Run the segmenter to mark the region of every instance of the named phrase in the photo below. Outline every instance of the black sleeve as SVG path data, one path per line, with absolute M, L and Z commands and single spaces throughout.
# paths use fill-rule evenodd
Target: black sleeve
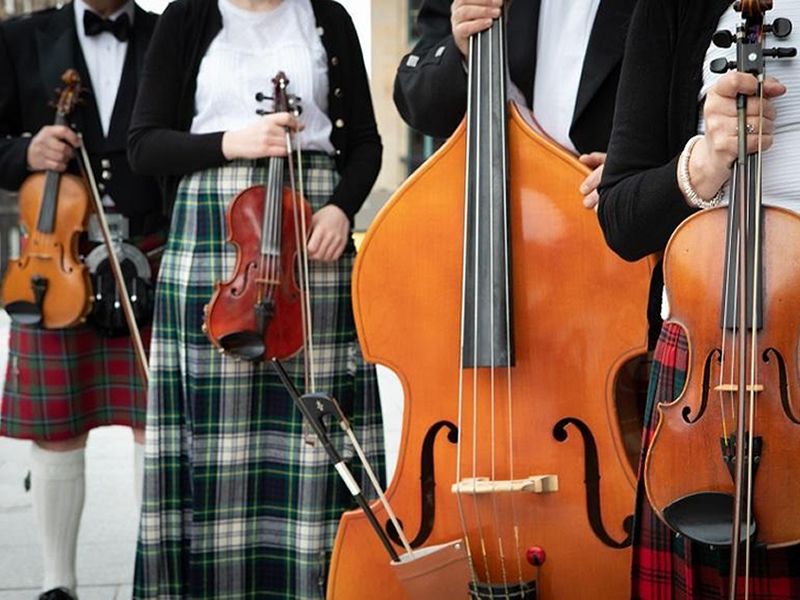
M 1 26 L 0 29 L 0 187 L 10 190 L 17 190 L 29 173 L 27 166 L 27 150 L 30 143 L 30 137 L 20 137 L 22 124 L 22 118 L 17 85 L 17 75 L 12 61 L 8 42 Z
M 225 164 L 226 160 L 222 152 L 222 132 L 206 134 L 191 134 L 182 127 L 180 114 L 183 83 L 186 79 L 185 71 L 191 67 L 183 58 L 188 33 L 184 25 L 186 4 L 174 2 L 169 5 L 158 21 L 145 58 L 129 132 L 128 154 L 132 168 L 140 174 L 160 176 L 182 175 Z
M 676 175 L 678 158 L 670 147 L 669 116 L 672 83 L 675 28 L 666 25 L 670 22 L 666 0 L 639 0 L 630 26 L 617 97 L 614 123 L 600 191 L 598 217 L 608 245 L 624 259 L 634 261 L 664 248 L 673 231 L 692 212 L 679 189 Z
M 346 119 L 348 123 L 347 147 L 345 151 L 346 162 L 340 172 L 341 176 L 339 184 L 333 193 L 329 203 L 337 206 L 347 214 L 351 221 L 361 207 L 372 188 L 380 170 L 382 158 L 382 144 L 378 133 L 365 65 L 359 40 L 351 18 L 342 8 L 342 26 L 345 30 L 348 43 L 346 54 L 348 66 L 352 70 L 347 78 L 348 86 L 345 109 Z
M 465 115 L 467 102 L 467 77 L 462 55 L 456 45 L 452 34 L 450 18 L 450 0 L 425 0 L 418 15 L 419 41 L 408 55 L 404 56 L 398 68 L 394 86 L 394 101 L 402 117 L 411 127 L 428 135 L 443 138 L 451 135 Z

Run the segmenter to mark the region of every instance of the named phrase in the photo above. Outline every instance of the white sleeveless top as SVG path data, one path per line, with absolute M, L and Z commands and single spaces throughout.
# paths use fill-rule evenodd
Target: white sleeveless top
M 248 125 L 258 118 L 256 109 L 272 110 L 272 101 L 257 102 L 254 97 L 258 91 L 272 97 L 272 80 L 279 71 L 284 71 L 289 81 L 288 92 L 300 97 L 303 109 L 300 119 L 305 126 L 300 138 L 302 148 L 333 154 L 334 148 L 330 141 L 332 125 L 327 115 L 328 87 L 327 55 L 321 41 L 310 0 L 284 0 L 277 8 L 266 12 L 245 10 L 234 5 L 228 0 L 218 0 L 222 21 L 222 29 L 211 43 L 200 65 L 195 96 L 196 113 L 191 126 L 191 133 L 209 133 L 239 129 Z
M 777 113 L 774 145 L 763 155 L 763 199 L 766 204 L 784 207 L 800 213 L 800 180 L 797 175 L 800 170 L 800 58 L 766 59 L 766 74 L 777 79 L 787 87 L 787 94 L 772 100 Z M 725 49 L 718 48 L 712 43 L 707 52 L 703 68 L 703 84 L 700 95 L 702 100 L 721 75 L 710 72 L 710 61 L 723 57 L 730 61 L 735 61 L 736 55 L 735 45 Z M 783 0 L 777 8 L 767 13 L 767 21 L 783 16 L 800 25 L 800 0 Z M 741 14 L 734 11 L 732 7 L 723 14 L 717 29 L 735 30 L 741 19 Z M 795 47 L 800 46 L 800 34 L 794 33 L 781 40 L 769 34 L 766 39 L 767 47 L 782 46 Z M 704 118 L 701 110 L 698 129 L 700 133 L 704 132 Z

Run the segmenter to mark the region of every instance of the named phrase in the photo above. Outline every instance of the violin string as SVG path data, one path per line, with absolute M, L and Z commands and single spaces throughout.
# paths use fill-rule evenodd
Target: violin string
M 283 182 L 284 162 L 284 158 L 275 158 L 273 161 L 273 171 L 271 195 L 272 201 L 271 205 L 273 213 L 272 221 L 271 252 L 273 257 L 273 270 L 271 281 L 276 282 L 280 280 L 280 272 L 282 267 L 281 260 L 281 230 L 282 226 L 283 192 Z M 279 288 L 278 284 L 274 284 L 270 286 L 271 299 L 273 299 Z
M 733 397 L 732 393 L 723 391 L 723 387 L 726 369 L 726 359 L 728 355 L 727 341 L 728 337 L 728 330 L 731 326 L 731 315 L 729 309 L 731 290 L 730 286 L 732 271 L 732 264 L 731 257 L 734 243 L 734 219 L 728 219 L 727 228 L 728 252 L 726 252 L 725 261 L 723 295 L 723 317 L 722 338 L 720 348 L 721 354 L 719 360 L 719 376 L 718 380 L 719 388 L 717 395 L 720 403 L 720 407 L 723 443 L 727 449 L 729 444 L 726 409 L 726 398 L 732 407 Z M 735 166 L 729 198 L 729 211 L 733 205 L 736 194 L 736 170 Z M 730 361 L 731 370 L 729 374 L 729 383 L 733 384 L 733 366 L 736 361 Z M 735 338 L 733 338 L 731 352 L 735 354 Z M 732 273 L 735 279 L 738 275 L 738 270 Z M 734 306 L 738 299 L 734 297 Z M 734 316 L 736 312 L 734 308 Z
M 276 272 L 279 268 L 279 259 L 275 255 L 274 245 L 277 216 L 277 209 L 275 196 L 276 176 L 278 157 L 272 157 L 269 161 L 267 181 L 264 198 L 266 215 L 262 240 L 262 255 L 266 254 L 265 300 L 271 302 L 274 298 L 274 286 L 273 282 L 276 276 Z
M 466 305 L 467 291 L 467 266 L 469 258 L 467 241 L 469 233 L 469 222 L 471 207 L 470 201 L 472 176 L 474 171 L 474 159 L 472 155 L 474 149 L 471 134 L 475 126 L 472 107 L 475 95 L 475 76 L 474 78 L 476 47 L 476 36 L 470 36 L 469 41 L 468 64 L 468 101 L 467 115 L 469 116 L 467 133 L 466 150 L 467 161 L 464 193 L 465 197 L 464 206 L 464 227 L 462 261 L 461 341 L 460 345 L 458 370 L 459 374 L 458 383 L 458 398 L 457 421 L 458 432 L 456 468 L 456 498 L 471 580 L 474 587 L 478 582 L 469 535 L 461 485 L 462 479 L 464 396 L 465 370 L 464 366 L 465 350 L 465 337 L 467 321 Z
M 762 185 L 763 146 L 763 90 L 764 76 L 763 72 L 758 76 L 759 100 L 758 148 L 756 156 L 756 162 L 755 205 L 752 217 L 754 229 L 754 246 L 752 295 L 750 377 L 749 410 L 747 460 L 746 535 L 745 552 L 745 600 L 749 598 L 750 559 L 751 553 L 751 538 L 749 534 L 752 520 L 754 446 L 756 423 L 755 417 L 756 397 L 756 386 L 759 379 L 757 366 L 758 332 L 759 291 L 761 262 L 760 257 L 761 233 Z

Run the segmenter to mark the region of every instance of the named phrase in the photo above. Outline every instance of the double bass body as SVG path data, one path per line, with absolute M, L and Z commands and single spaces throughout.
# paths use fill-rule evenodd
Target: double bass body
M 464 126 L 402 186 L 376 219 L 363 242 L 355 268 L 353 288 L 356 322 L 366 360 L 389 366 L 401 379 L 406 400 L 398 465 L 387 495 L 415 549 L 463 538 L 458 501 L 451 489 L 458 469 L 462 481 L 473 476 L 504 480 L 547 474 L 557 474 L 559 491 L 541 494 L 525 492 L 465 497 L 462 503 L 477 580 L 496 582 L 536 579 L 538 598 L 593 599 L 601 588 L 609 600 L 626 597 L 629 578 L 629 550 L 635 477 L 622 445 L 614 389 L 622 364 L 646 350 L 645 314 L 650 269 L 647 263 L 626 264 L 607 250 L 594 215 L 583 207 L 577 190 L 587 171 L 572 156 L 535 134 L 512 107 L 508 121 L 508 142 L 514 366 L 491 374 L 489 369 L 462 369 L 460 359 L 466 134 Z M 362 513 L 354 511 L 342 517 L 329 578 L 328 599 L 406 599 Z M 534 547 L 545 551 L 546 561 L 538 570 L 525 559 Z M 463 383 L 464 413 L 459 421 L 458 404 L 460 379 Z M 487 452 L 494 420 L 496 454 Z M 387 522 L 384 510 L 374 506 L 380 522 Z M 453 598 L 467 598 L 467 588 L 454 592 Z M 473 415 L 473 390 L 480 395 Z

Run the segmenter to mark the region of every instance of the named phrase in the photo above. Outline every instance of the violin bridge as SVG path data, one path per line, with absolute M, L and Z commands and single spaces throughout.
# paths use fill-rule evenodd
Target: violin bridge
M 488 478 L 468 478 L 456 483 L 451 486 L 451 491 L 456 494 L 471 495 L 475 496 L 496 493 L 524 492 L 541 494 L 554 492 L 558 491 L 558 476 L 553 474 L 532 476 L 525 479 L 515 480 L 493 481 Z
M 736 384 L 723 384 L 715 387 L 713 391 L 728 393 L 734 393 L 739 391 L 739 386 Z M 759 393 L 764 390 L 764 386 L 759 384 L 754 385 L 749 385 L 745 388 L 747 392 L 754 392 Z

